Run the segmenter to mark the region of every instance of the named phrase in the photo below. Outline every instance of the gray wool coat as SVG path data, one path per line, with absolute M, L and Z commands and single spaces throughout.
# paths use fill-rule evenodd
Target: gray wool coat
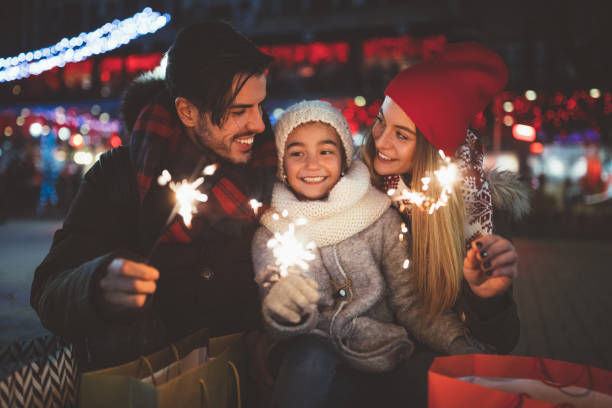
M 465 329 L 456 314 L 450 311 L 429 324 L 425 323 L 422 306 L 417 297 L 416 278 L 411 269 L 403 269 L 404 260 L 409 257 L 410 240 L 408 236 L 401 242 L 399 238 L 402 220 L 395 209 L 389 208 L 374 222 L 364 230 L 338 243 L 315 249 L 316 258 L 309 262 L 308 278 L 313 279 L 318 283 L 320 298 L 316 311 L 306 316 L 296 325 L 287 322 L 264 311 L 264 323 L 271 334 L 280 339 L 310 333 L 329 339 L 343 360 L 351 366 L 362 371 L 383 372 L 392 370 L 403 360 L 410 356 L 414 348 L 413 338 L 441 352 L 448 353 L 451 343 L 458 337 L 465 335 Z M 273 251 L 267 247 L 267 241 L 274 236 L 266 227 L 260 227 L 255 234 L 252 247 L 256 279 L 264 299 L 273 284 L 270 277 L 275 276 Z

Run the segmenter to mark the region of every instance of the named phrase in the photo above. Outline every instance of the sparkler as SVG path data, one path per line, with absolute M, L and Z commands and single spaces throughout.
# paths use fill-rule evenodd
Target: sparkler
M 218 164 L 212 164 L 207 166 L 203 169 L 202 174 L 205 176 L 210 176 L 214 174 L 218 166 L 216 165 Z
M 404 234 L 409 232 L 409 231 L 405 223 L 401 223 L 401 232 L 399 235 L 399 239 L 401 243 L 404 239 Z M 402 267 L 404 270 L 408 269 L 408 268 L 410 264 L 410 259 L 406 258 L 403 262 Z
M 451 163 L 450 158 L 446 157 L 441 149 L 439 153 L 444 163 L 439 169 L 434 171 L 435 178 L 442 188 L 437 201 L 423 192 L 430 190 L 429 189 L 432 179 L 431 177 L 424 177 L 421 179 L 422 185 L 422 191 L 417 191 L 405 189 L 393 199 L 397 201 L 405 201 L 416 206 L 422 210 L 427 210 L 429 214 L 446 205 L 450 194 L 452 194 L 452 184 L 456 181 L 457 169 L 455 164 Z M 397 193 L 393 188 L 387 191 L 388 196 L 393 196 Z
M 184 224 L 187 228 L 191 228 L 191 223 L 193 215 L 197 213 L 196 202 L 206 202 L 209 197 L 205 194 L 200 192 L 198 189 L 204 182 L 206 176 L 213 175 L 217 168 L 217 164 L 213 164 L 205 167 L 201 173 L 202 175 L 195 180 L 191 182 L 186 179 L 176 182 L 172 180 L 172 176 L 168 170 L 164 169 L 157 179 L 158 184 L 162 186 L 169 185 L 170 189 L 175 193 L 176 202 L 167 220 L 163 230 L 157 238 L 152 247 L 147 258 L 150 260 L 161 239 L 164 234 L 166 229 L 173 221 L 177 213 L 181 216 Z M 191 178 L 193 179 L 197 174 L 198 170 L 204 164 L 200 162 Z
M 406 223 L 402 223 L 401 226 L 401 233 L 399 235 L 399 239 L 401 243 L 404 239 L 404 233 L 405 235 L 408 231 L 408 229 L 405 224 Z
M 267 246 L 273 250 L 273 254 L 275 258 L 275 265 L 279 268 L 281 277 L 287 276 L 291 267 L 298 267 L 305 271 L 309 269 L 308 261 L 314 260 L 315 256 L 313 251 L 316 247 L 315 242 L 310 242 L 305 245 L 296 238 L 295 233 L 295 223 L 290 223 L 287 230 L 283 234 L 276 232 L 273 237 L 267 242 Z M 304 225 L 306 221 L 303 217 L 295 221 L 299 225 Z M 282 213 L 285 218 L 288 214 L 286 209 Z M 278 219 L 281 217 L 272 217 Z
M 178 213 L 183 219 L 184 224 L 189 228 L 191 227 L 192 216 L 197 213 L 197 209 L 195 205 L 196 201 L 205 202 L 208 200 L 208 196 L 198 191 L 197 189 L 204 181 L 204 177 L 200 177 L 191 183 L 185 180 L 178 182 L 169 181 L 169 187 L 175 192 L 175 196 L 177 201 Z
M 203 168 L 202 174 L 204 175 L 191 182 L 184 179 L 179 182 L 174 182 L 168 170 L 163 170 L 161 174 L 158 178 L 158 183 L 162 186 L 168 184 L 170 188 L 174 191 L 177 202 L 171 213 L 170 220 L 178 213 L 182 218 L 185 225 L 190 228 L 193 215 L 197 213 L 196 201 L 205 202 L 208 200 L 208 196 L 196 189 L 204 182 L 206 176 L 213 175 L 217 167 L 216 163 Z
M 257 215 L 259 208 L 262 207 L 263 204 L 255 199 L 251 199 L 249 202 L 249 204 L 252 208 L 255 215 Z

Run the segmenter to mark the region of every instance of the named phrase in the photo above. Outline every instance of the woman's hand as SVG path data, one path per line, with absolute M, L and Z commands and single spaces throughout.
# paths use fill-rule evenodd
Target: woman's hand
M 472 246 L 468 251 L 464 261 L 464 276 L 470 287 L 473 293 L 482 298 L 489 298 L 502 293 L 509 288 L 513 281 L 518 276 L 518 255 L 514 247 L 511 242 L 497 235 L 485 235 L 473 241 Z
M 302 316 L 313 311 L 316 307 L 317 303 L 319 299 L 318 286 L 315 281 L 305 279 L 301 274 L 295 273 L 291 273 L 275 283 L 263 301 L 263 308 L 266 309 L 274 315 L 282 318 L 291 323 L 299 323 Z

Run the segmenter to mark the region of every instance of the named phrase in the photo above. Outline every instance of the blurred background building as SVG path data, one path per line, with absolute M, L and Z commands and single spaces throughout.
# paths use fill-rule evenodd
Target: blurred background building
M 520 228 L 522 233 L 608 236 L 612 223 L 612 39 L 609 1 L 531 1 L 493 2 L 481 0 L 291 0 L 60 0 L 56 1 L 24 0 L 4 5 L 0 20 L 0 217 L 61 214 L 67 210 L 82 175 L 101 153 L 128 141 L 120 126 L 119 106 L 122 93 L 134 78 L 159 66 L 178 29 L 198 20 L 213 18 L 229 21 L 276 59 L 270 73 L 267 111 L 273 123 L 287 105 L 305 98 L 326 98 L 345 113 L 358 145 L 378 110 L 385 85 L 396 73 L 444 48 L 447 43 L 476 39 L 499 53 L 509 67 L 510 79 L 506 91 L 474 119 L 472 126 L 480 132 L 487 147 L 487 164 L 519 172 L 532 187 L 534 208 L 530 219 Z

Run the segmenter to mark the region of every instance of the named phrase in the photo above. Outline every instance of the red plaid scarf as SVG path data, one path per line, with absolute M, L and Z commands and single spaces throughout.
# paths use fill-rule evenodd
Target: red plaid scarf
M 171 111 L 163 102 L 146 105 L 141 111 L 134 125 L 130 138 L 130 148 L 132 160 L 137 173 L 138 190 L 140 201 L 143 206 L 154 206 L 160 204 L 147 202 L 158 200 L 159 196 L 148 197 L 152 191 L 156 189 L 157 178 L 163 169 L 168 169 L 175 181 L 187 178 L 191 179 L 194 174 L 200 175 L 202 169 L 205 165 L 216 163 L 218 167 L 214 175 L 206 178 L 206 183 L 199 189 L 209 194 L 208 202 L 198 204 L 198 213 L 194 215 L 192 228 L 187 228 L 178 215 L 166 229 L 159 242 L 191 242 L 207 219 L 230 218 L 239 222 L 256 222 L 269 203 L 269 198 L 261 191 L 252 191 L 252 186 L 258 184 L 254 178 L 267 174 L 273 180 L 277 159 L 272 132 L 268 130 L 255 138 L 252 157 L 248 165 L 236 165 L 218 157 L 214 153 L 201 151 L 191 142 L 184 132 L 176 113 Z M 253 198 L 264 203 L 264 207 L 259 209 L 256 216 L 248 201 Z M 270 172 L 257 172 L 257 168 L 269 168 Z
M 478 136 L 472 131 L 468 129 L 466 140 L 458 149 L 455 156 L 457 165 L 461 179 L 461 188 L 466 210 L 466 215 L 464 229 L 467 247 L 469 248 L 473 240 L 479 237 L 493 232 L 492 210 L 492 200 L 489 185 L 485 178 L 483 169 L 484 149 Z M 384 176 L 383 183 L 385 191 L 392 189 L 397 190 L 400 185 L 400 175 Z M 406 217 L 410 217 L 411 206 L 408 201 L 393 202 Z

